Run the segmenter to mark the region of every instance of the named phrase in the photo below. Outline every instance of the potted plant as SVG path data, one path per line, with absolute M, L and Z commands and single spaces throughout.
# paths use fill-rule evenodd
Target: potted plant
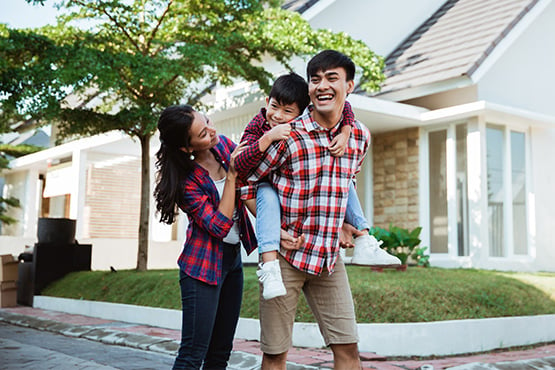
M 391 225 L 390 223 L 389 230 L 377 227 L 372 227 L 369 232 L 372 235 L 378 240 L 383 241 L 381 248 L 400 259 L 401 263 L 400 270 L 405 270 L 409 259 L 413 260 L 417 265 L 425 267 L 429 266 L 429 255 L 425 254 L 427 247 L 419 247 L 421 240 L 419 237 L 422 227 L 417 227 L 411 231 L 410 230 Z

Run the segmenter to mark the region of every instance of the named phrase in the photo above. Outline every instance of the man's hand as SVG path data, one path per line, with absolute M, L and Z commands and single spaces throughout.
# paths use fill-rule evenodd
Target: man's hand
M 298 237 L 294 237 L 289 234 L 288 232 L 283 229 L 281 229 L 281 241 L 280 243 L 281 247 L 287 250 L 297 250 L 302 246 L 303 246 L 305 242 L 305 238 L 304 234 Z
M 353 226 L 345 222 L 344 222 L 340 231 L 340 247 L 345 248 L 352 248 L 354 247 L 353 240 L 353 236 L 357 237 L 358 236 L 364 235 L 364 232 L 357 229 Z

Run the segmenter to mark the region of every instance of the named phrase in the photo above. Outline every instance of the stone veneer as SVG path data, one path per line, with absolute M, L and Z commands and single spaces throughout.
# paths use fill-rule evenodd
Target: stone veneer
M 418 144 L 419 128 L 411 128 L 382 134 L 372 135 L 373 170 L 374 226 L 388 229 L 390 224 L 411 230 L 419 225 L 419 149 Z

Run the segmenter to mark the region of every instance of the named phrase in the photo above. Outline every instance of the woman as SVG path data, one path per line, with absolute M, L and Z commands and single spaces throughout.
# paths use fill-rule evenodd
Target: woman
M 167 107 L 162 113 L 158 123 L 161 145 L 156 155 L 158 169 L 154 194 L 157 209 L 161 221 L 170 224 L 174 222 L 176 214 L 176 206 L 188 215 L 189 224 L 183 250 L 179 258 L 183 318 L 182 323 L 182 340 L 173 369 L 198 369 L 203 365 L 205 369 L 225 369 L 230 356 L 242 298 L 243 276 L 240 247 L 242 241 L 247 253 L 257 248 L 255 236 L 244 205 L 236 199 L 236 173 L 233 160 L 243 149 L 224 136 L 218 136 L 207 118 L 186 105 Z

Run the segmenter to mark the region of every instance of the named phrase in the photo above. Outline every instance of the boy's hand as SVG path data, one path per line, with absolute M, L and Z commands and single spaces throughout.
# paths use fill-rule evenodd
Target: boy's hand
M 334 156 L 339 157 L 343 155 L 344 154 L 347 147 L 349 136 L 345 132 L 341 131 L 331 142 L 329 146 L 330 153 Z
M 274 140 L 275 141 L 287 139 L 290 135 L 291 131 L 291 125 L 287 123 L 283 123 L 285 124 L 279 124 L 275 126 L 266 133 L 273 143 Z

